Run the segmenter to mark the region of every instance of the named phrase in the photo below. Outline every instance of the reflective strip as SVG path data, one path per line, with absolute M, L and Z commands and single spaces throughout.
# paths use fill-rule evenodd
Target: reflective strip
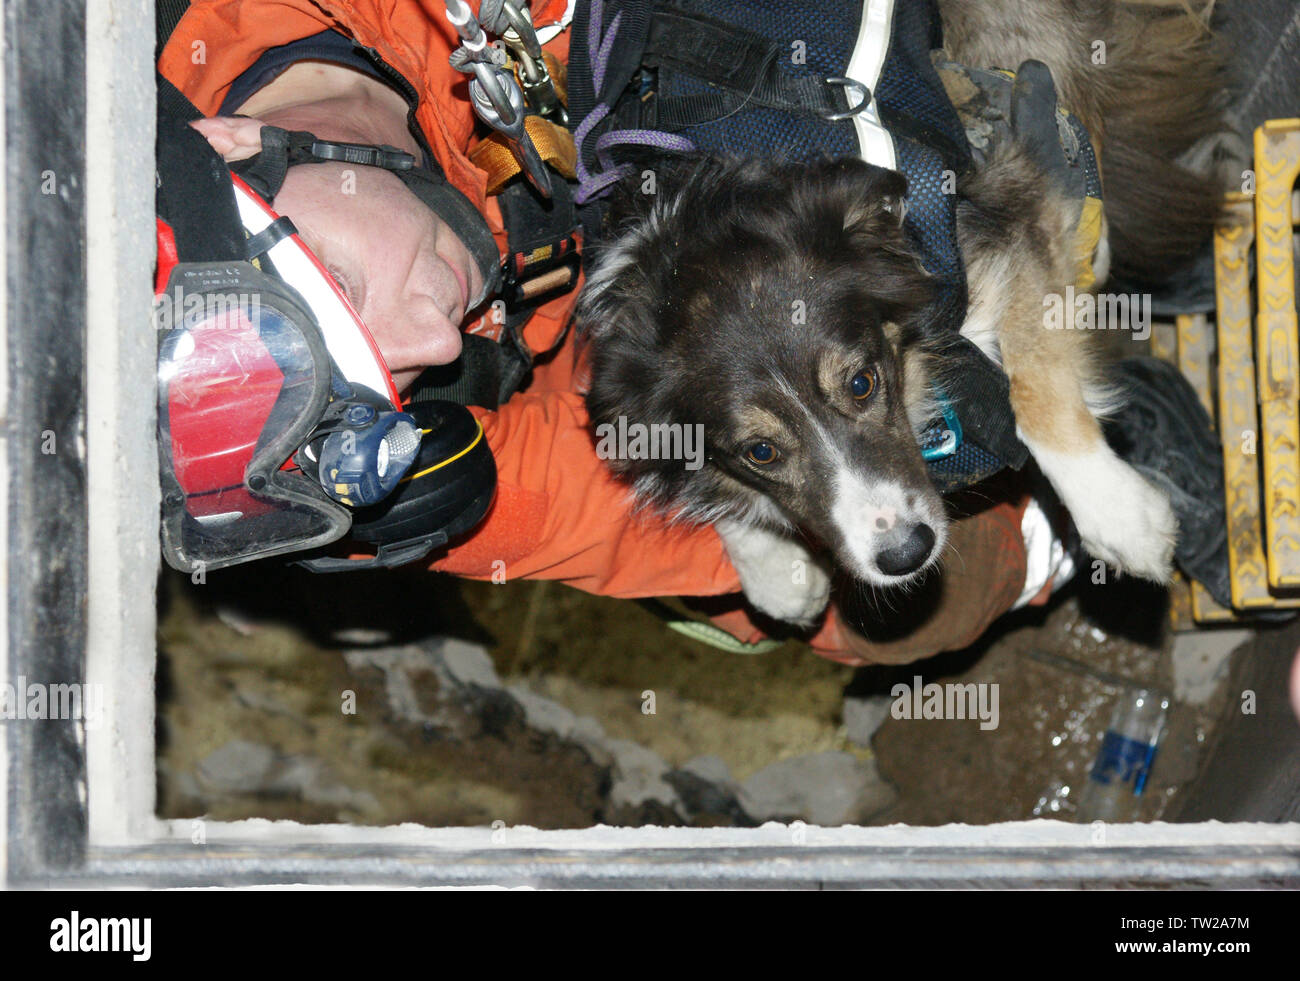
M 866 162 L 893 170 L 898 169 L 893 139 L 880 121 L 875 93 L 882 71 L 889 45 L 895 0 L 866 0 L 857 40 L 846 71 L 846 76 L 867 86 L 872 94 L 872 102 L 865 110 L 853 117 L 862 157 Z M 852 109 L 855 105 L 852 89 L 846 89 Z
M 388 396 L 394 408 L 401 403 L 393 380 L 368 330 L 316 258 L 296 235 L 283 238 L 267 252 L 284 281 L 302 296 L 316 320 L 330 355 L 350 383 L 363 385 L 382 396 Z M 237 178 L 233 181 L 236 199 L 245 229 L 251 236 L 260 233 L 279 217 Z
M 751 643 L 743 642 L 715 625 L 696 620 L 678 620 L 666 622 L 669 628 L 699 642 L 730 653 L 749 655 L 763 654 L 780 647 L 785 642 L 774 638 L 767 638 Z

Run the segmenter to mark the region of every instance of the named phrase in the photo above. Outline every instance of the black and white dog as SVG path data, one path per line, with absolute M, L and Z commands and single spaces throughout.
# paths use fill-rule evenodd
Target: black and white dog
M 934 417 L 932 380 L 944 371 L 943 353 L 921 342 L 918 319 L 932 290 L 902 228 L 906 189 L 902 176 L 851 158 L 806 164 L 763 160 L 699 159 L 660 171 L 656 196 L 628 193 L 580 304 L 580 327 L 591 346 L 590 416 L 595 426 L 625 420 L 704 427 L 705 466 L 691 471 L 670 460 L 612 459 L 640 500 L 684 520 L 716 524 L 752 604 L 770 616 L 801 624 L 815 619 L 827 601 L 830 569 L 824 551 L 855 577 L 877 587 L 908 583 L 942 560 L 949 521 L 917 447 L 916 429 Z M 958 237 L 967 271 L 970 302 L 962 331 L 1007 371 L 1019 434 L 1065 503 L 1088 550 L 1126 572 L 1163 582 L 1169 577 L 1177 523 L 1164 495 L 1109 450 L 1097 421 L 1111 403 L 1086 330 L 1044 330 L 1044 296 L 1073 287 L 1080 262 L 1073 249 L 1080 204 L 1061 191 L 1033 147 L 1009 139 L 958 187 Z M 1185 12 L 1097 0 L 943 0 L 946 56 L 973 67 L 1016 66 L 1033 59 L 1048 65 L 1059 97 L 1099 139 L 1109 225 L 1091 262 L 1100 282 L 1110 263 L 1158 276 L 1208 237 L 1219 204 L 1214 187 L 1174 164 L 1181 151 L 1218 128 L 1213 104 L 1221 67 L 1203 25 Z M 1110 40 L 1105 66 L 1088 56 L 1098 38 Z

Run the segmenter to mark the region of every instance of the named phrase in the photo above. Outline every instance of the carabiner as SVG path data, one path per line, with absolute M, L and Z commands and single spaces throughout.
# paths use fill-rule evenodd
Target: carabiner
M 526 6 L 521 6 L 513 0 L 504 0 L 503 11 L 509 24 L 507 30 L 501 35 L 502 39 L 511 50 L 520 66 L 522 87 L 530 105 L 542 116 L 555 116 L 558 123 L 565 127 L 568 123 L 567 111 L 559 97 L 544 58 L 541 45 L 531 20 L 531 16 Z
M 493 68 L 497 81 L 508 94 L 510 115 L 508 120 L 498 112 L 476 77 L 470 82 L 469 89 L 472 104 L 480 118 L 489 126 L 503 135 L 506 143 L 528 181 L 544 198 L 551 198 L 553 192 L 550 173 L 525 128 L 526 110 L 523 92 L 505 69 Z
M 536 82 L 545 68 L 542 57 L 542 49 L 527 8 L 522 9 L 512 0 L 504 0 L 502 8 L 509 25 L 501 37 L 515 54 L 523 68 L 527 82 Z
M 474 76 L 469 82 L 469 92 L 474 110 L 483 122 L 503 135 L 506 143 L 528 181 L 544 197 L 549 199 L 553 194 L 550 174 L 525 127 L 526 103 L 523 91 L 510 73 L 495 63 L 488 53 L 488 44 L 485 32 L 464 0 L 445 0 L 447 17 L 462 39 L 461 45 Z M 531 30 L 531 23 L 525 20 L 534 45 L 537 37 Z M 516 7 L 515 16 L 523 19 Z

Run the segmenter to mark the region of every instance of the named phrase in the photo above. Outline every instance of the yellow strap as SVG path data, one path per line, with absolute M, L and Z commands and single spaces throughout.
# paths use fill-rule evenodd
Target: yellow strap
M 540 116 L 533 115 L 526 118 L 525 127 L 543 161 L 565 177 L 572 178 L 576 175 L 576 151 L 572 136 L 567 130 Z M 506 182 L 520 172 L 520 167 L 501 133 L 494 132 L 470 151 L 469 156 L 473 163 L 487 174 L 487 191 L 489 195 L 499 193 Z
M 416 473 L 405 476 L 399 483 L 405 483 L 425 476 L 463 457 L 475 447 L 483 438 L 483 431 L 480 422 L 476 419 L 477 434 L 471 443 L 459 452 L 434 465 Z M 431 430 L 421 430 L 425 435 Z
M 1076 262 L 1076 288 L 1083 290 L 1090 289 L 1096 283 L 1093 262 L 1100 237 L 1102 226 L 1103 208 L 1101 199 L 1086 196 L 1077 227 L 1074 245 Z

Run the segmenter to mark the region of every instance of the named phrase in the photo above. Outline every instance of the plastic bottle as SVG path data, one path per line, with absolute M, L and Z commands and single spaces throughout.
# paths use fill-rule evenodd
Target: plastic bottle
M 1158 746 L 1164 731 L 1170 700 L 1166 693 L 1153 689 L 1127 688 L 1121 694 L 1080 798 L 1074 820 L 1083 823 L 1096 821 L 1121 822 L 1134 820 Z

